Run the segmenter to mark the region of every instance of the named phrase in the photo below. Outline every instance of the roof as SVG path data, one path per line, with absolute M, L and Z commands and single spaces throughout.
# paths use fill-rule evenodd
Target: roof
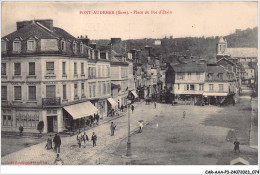
M 186 64 L 180 64 L 174 65 L 172 66 L 175 72 L 205 72 L 206 68 L 205 64 L 204 64 L 188 63 Z
M 41 39 L 60 39 L 62 38 L 70 40 L 75 40 L 77 39 L 64 30 L 60 28 L 56 27 L 53 27 L 53 31 L 52 31 L 38 22 L 31 22 L 33 23 L 29 24 L 22 28 L 7 35 L 1 38 L 6 39 L 6 38 L 10 41 L 14 40 L 16 38 L 20 38 L 23 40 L 27 39 L 31 37 L 35 37 Z
M 257 48 L 226 48 L 226 53 L 231 55 L 231 57 L 258 57 L 258 52 Z
M 206 71 L 208 73 L 225 73 L 226 71 L 223 67 L 216 65 L 212 66 L 207 66 Z

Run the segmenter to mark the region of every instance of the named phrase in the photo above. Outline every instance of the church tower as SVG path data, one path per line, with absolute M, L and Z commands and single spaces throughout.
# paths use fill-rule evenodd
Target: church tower
M 222 36 L 217 44 L 216 51 L 218 56 L 219 55 L 225 55 L 226 50 L 227 46 L 227 42 Z

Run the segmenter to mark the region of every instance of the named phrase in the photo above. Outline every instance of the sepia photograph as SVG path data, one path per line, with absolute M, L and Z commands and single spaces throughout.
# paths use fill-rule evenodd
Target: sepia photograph
M 120 165 L 124 167 L 145 166 L 160 165 L 183 166 L 181 171 L 187 173 L 189 165 L 228 165 L 234 167 L 233 165 L 256 165 L 252 167 L 231 169 L 218 167 L 221 171 L 209 167 L 202 171 L 196 170 L 203 174 L 259 174 L 258 161 L 258 1 L 202 1 L 183 2 L 171 1 L 164 2 L 154 1 L 98 1 L 1 1 L 1 166 L 10 168 L 20 166 L 30 167 L 39 166 L 43 169 L 49 165 L 58 165 L 64 167 L 71 164 L 76 169 L 82 165 L 110 165 Z

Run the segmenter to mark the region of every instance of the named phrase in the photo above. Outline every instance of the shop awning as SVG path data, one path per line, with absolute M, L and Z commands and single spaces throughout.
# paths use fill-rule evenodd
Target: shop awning
M 226 96 L 229 94 L 227 93 L 220 93 L 214 92 L 216 93 L 211 92 L 213 93 L 208 92 L 204 92 L 203 95 L 204 96 Z
M 107 99 L 112 106 L 112 107 L 116 107 L 117 105 L 116 101 L 112 98 L 109 98 Z
M 131 91 L 131 93 L 135 96 L 133 97 L 138 98 L 138 96 L 135 90 Z
M 91 102 L 85 102 L 81 103 L 68 106 L 62 107 L 74 118 L 72 119 L 77 119 L 88 116 L 96 114 L 98 110 L 97 109 Z

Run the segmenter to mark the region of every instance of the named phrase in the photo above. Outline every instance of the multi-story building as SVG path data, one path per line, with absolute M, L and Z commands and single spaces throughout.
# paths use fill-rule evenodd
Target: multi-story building
M 236 70 L 236 73 L 238 73 L 241 75 L 237 75 L 239 84 L 240 84 L 242 78 L 244 83 L 250 84 L 254 83 L 255 76 L 254 75 L 254 74 L 256 67 L 250 65 L 256 65 L 258 61 L 257 59 L 258 55 L 258 51 L 257 48 L 228 48 L 227 45 L 227 40 L 221 37 L 218 43 L 217 44 L 217 49 L 216 51 L 218 60 L 224 57 L 235 63 L 241 63 L 241 64 L 244 68 L 243 70 L 243 68 Z M 237 66 L 240 67 L 242 66 Z
M 204 86 L 204 90 L 203 95 L 208 103 L 209 104 L 222 104 L 227 97 L 227 96 L 231 95 L 235 95 L 237 93 L 237 89 L 235 73 L 231 71 L 227 71 L 224 67 L 215 64 L 211 65 L 207 65 L 206 72 L 206 76 Z
M 190 62 L 190 63 L 174 65 L 173 67 L 175 74 L 175 82 L 172 88 L 171 94 L 172 93 L 173 93 L 175 97 L 175 101 L 179 102 L 180 103 L 191 103 L 193 104 L 202 99 L 202 95 L 204 90 L 204 84 L 205 78 L 206 66 L 207 65 L 194 62 Z
M 104 102 L 106 98 L 110 97 L 110 89 L 109 60 L 101 60 L 99 56 L 99 52 L 88 46 L 88 38 L 82 38 L 77 39 L 62 29 L 53 26 L 53 20 L 35 20 L 27 21 L 17 22 L 17 30 L 2 38 L 2 88 L 2 97 L 1 101 L 2 113 L 1 117 L 2 121 L 2 131 L 17 131 L 20 126 L 24 126 L 24 132 L 37 132 L 37 125 L 40 121 L 44 121 L 44 133 L 49 132 L 60 132 L 84 125 L 86 117 L 99 113 L 105 116 L 106 111 L 101 111 L 99 105 L 95 102 L 96 108 L 89 100 L 94 100 L 98 97 L 103 100 L 102 109 L 106 110 Z M 102 77 L 96 77 L 96 68 L 102 66 Z M 102 98 L 99 89 L 99 81 L 101 86 Z

